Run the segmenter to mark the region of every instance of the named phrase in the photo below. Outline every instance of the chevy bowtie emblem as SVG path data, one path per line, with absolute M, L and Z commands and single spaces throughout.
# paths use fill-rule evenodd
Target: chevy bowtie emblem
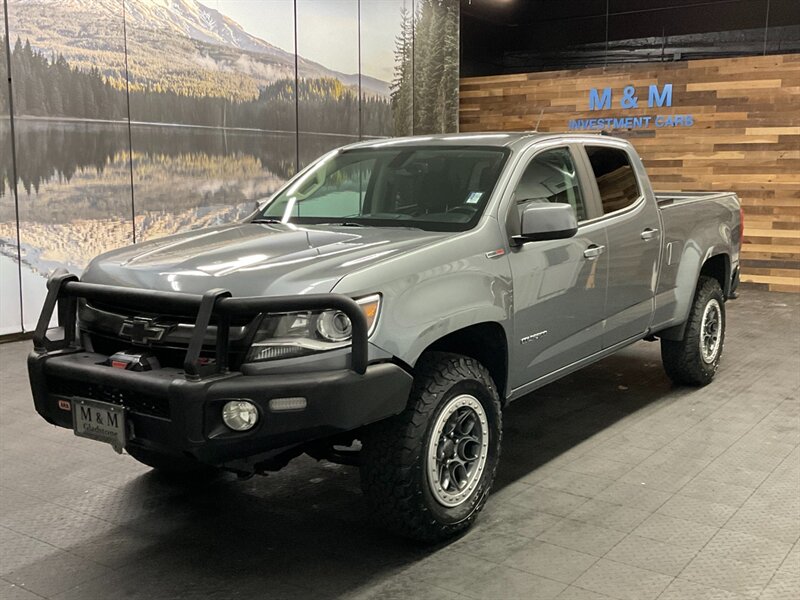
M 120 337 L 127 338 L 133 342 L 139 344 L 147 344 L 160 341 L 168 332 L 173 327 L 170 325 L 164 325 L 156 324 L 153 319 L 134 317 L 135 318 L 125 320 L 122 325 L 119 333 Z

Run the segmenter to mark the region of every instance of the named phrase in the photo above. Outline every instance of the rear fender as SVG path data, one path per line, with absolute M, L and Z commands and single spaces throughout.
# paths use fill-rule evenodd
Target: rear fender
M 678 324 L 658 332 L 660 338 L 670 340 L 682 340 L 684 336 L 688 318 L 695 297 L 700 276 L 714 258 L 721 257 L 724 261 L 724 267 L 720 284 L 727 298 L 729 294 L 731 283 L 730 279 L 731 267 L 727 247 L 721 244 L 710 247 L 704 255 L 700 254 L 696 245 L 689 243 L 684 248 L 676 280 L 675 295 L 676 300 L 674 316 L 674 320 Z

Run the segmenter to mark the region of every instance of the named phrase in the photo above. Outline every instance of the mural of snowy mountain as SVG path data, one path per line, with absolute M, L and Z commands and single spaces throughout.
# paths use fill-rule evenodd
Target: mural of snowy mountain
M 294 54 L 247 32 L 240 24 L 222 13 L 195 0 L 124 0 L 125 24 L 127 32 L 128 67 L 133 85 L 152 86 L 182 94 L 223 96 L 243 100 L 255 97 L 259 90 L 278 80 L 294 77 Z M 71 64 L 86 69 L 101 64 L 105 76 L 123 82 L 125 73 L 122 0 L 8 0 L 12 36 L 30 40 L 33 48 L 62 54 Z M 333 78 L 350 87 L 358 86 L 358 74 L 341 73 L 300 56 L 299 61 L 301 76 L 308 78 Z M 390 91 L 388 82 L 362 75 L 361 82 L 363 93 L 386 97 Z
M 0 86 L 0 301 L 0 334 L 32 329 L 46 294 L 46 274 L 55 267 L 79 271 L 92 256 L 129 243 L 239 218 L 260 199 L 267 197 L 303 166 L 333 148 L 365 138 L 457 131 L 458 97 L 458 0 L 360 0 L 269 0 L 1 0 L 8 12 L 8 30 L 0 26 L 0 81 L 6 81 L 5 64 L 10 63 L 11 86 Z

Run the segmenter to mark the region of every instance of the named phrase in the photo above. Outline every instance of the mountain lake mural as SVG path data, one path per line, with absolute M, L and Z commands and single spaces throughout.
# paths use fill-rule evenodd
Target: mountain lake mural
M 33 329 L 46 291 L 46 276 L 60 266 L 78 274 L 93 256 L 120 246 L 180 231 L 242 219 L 299 169 L 329 149 L 364 138 L 455 131 L 457 127 L 458 81 L 458 0 L 269 0 L 6 0 L 8 16 L 0 35 L 0 335 Z M 11 62 L 11 85 L 6 85 L 6 56 Z

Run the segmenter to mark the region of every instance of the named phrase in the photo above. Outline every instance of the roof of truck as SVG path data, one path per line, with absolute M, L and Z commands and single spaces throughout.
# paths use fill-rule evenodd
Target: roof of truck
M 538 132 L 532 131 L 523 131 L 519 132 L 486 132 L 421 135 L 393 138 L 383 138 L 363 141 L 347 146 L 351 148 L 406 147 L 422 145 L 463 146 L 485 146 L 510 147 L 524 141 L 528 142 L 535 138 L 539 139 L 551 137 L 567 138 L 574 137 L 587 138 L 587 133 Z

